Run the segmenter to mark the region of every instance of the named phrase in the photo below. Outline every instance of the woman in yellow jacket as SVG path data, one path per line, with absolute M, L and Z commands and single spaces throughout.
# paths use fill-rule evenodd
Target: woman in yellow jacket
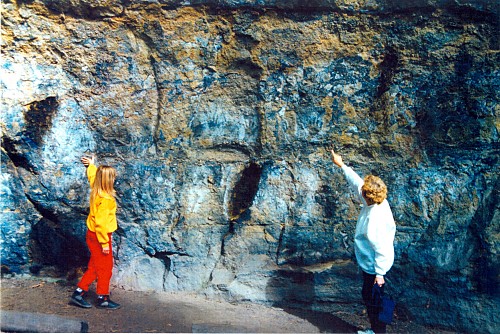
M 90 204 L 90 212 L 86 221 L 87 227 L 86 242 L 91 254 L 87 269 L 71 297 L 71 302 L 81 307 L 88 308 L 93 306 L 83 298 L 90 286 L 97 278 L 97 293 L 98 295 L 97 308 L 116 309 L 121 306 L 109 299 L 109 285 L 112 274 L 113 264 L 112 239 L 112 232 L 116 231 L 117 227 L 116 210 L 117 207 L 115 197 L 114 183 L 116 176 L 116 171 L 113 167 L 107 166 L 100 166 L 97 168 L 94 163 L 94 157 L 90 158 L 82 157 L 81 160 L 84 166 L 87 167 L 87 176 L 91 187 Z

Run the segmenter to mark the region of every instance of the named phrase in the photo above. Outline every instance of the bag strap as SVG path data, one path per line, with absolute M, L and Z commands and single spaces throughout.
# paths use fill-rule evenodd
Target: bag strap
M 381 289 L 378 284 L 374 284 L 372 288 L 372 300 L 375 305 L 380 305 L 382 302 L 382 298 L 383 294 Z

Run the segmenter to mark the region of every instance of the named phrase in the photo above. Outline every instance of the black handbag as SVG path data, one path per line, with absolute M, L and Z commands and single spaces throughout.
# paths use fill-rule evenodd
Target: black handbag
M 378 284 L 374 284 L 372 291 L 372 296 L 373 304 L 379 306 L 380 310 L 378 318 L 381 322 L 388 324 L 392 323 L 395 304 L 394 300 L 387 296 L 383 294 L 381 289 Z

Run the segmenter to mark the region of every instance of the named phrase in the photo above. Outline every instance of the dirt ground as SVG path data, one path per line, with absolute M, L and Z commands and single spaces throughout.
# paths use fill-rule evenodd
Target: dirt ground
M 204 297 L 186 293 L 145 292 L 127 291 L 114 287 L 111 291 L 111 299 L 123 305 L 119 310 L 84 309 L 69 304 L 69 299 L 74 287 L 66 282 L 33 277 L 20 279 L 16 278 L 2 278 L 1 283 L 1 310 L 31 312 L 57 315 L 87 322 L 89 326 L 89 332 L 124 333 L 144 333 L 153 332 L 176 333 L 343 333 L 356 333 L 357 330 L 369 327 L 365 315 L 344 313 L 330 314 L 304 311 L 293 309 L 289 310 L 248 303 L 234 304 L 222 301 L 209 300 Z M 434 329 L 426 328 L 409 321 L 396 320 L 391 327 L 387 327 L 389 331 L 395 333 L 447 333 Z M 93 303 L 97 295 L 90 293 L 87 300 Z

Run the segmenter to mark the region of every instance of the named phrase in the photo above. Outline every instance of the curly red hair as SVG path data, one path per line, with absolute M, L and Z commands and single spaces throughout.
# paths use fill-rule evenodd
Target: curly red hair
M 377 204 L 382 203 L 386 199 L 387 195 L 387 187 L 383 181 L 378 177 L 373 175 L 369 175 L 364 178 L 364 183 L 361 189 L 365 198 Z

